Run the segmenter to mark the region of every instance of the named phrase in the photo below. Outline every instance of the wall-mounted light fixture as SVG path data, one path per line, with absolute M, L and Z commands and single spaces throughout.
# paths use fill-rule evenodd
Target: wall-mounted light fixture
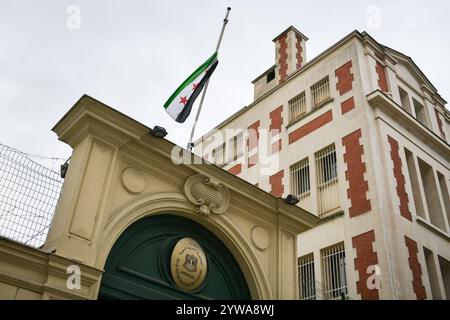
M 167 134 L 167 132 L 165 128 L 158 126 L 154 126 L 154 128 L 152 129 L 150 129 L 150 134 L 155 137 L 160 138 L 164 138 Z
M 283 199 L 285 202 L 291 205 L 294 205 L 298 203 L 299 201 L 299 199 L 294 195 L 290 194 L 285 198 Z

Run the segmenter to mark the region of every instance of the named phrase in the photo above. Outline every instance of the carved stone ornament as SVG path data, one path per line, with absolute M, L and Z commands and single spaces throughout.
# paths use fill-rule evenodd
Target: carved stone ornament
M 188 178 L 185 183 L 184 190 L 187 197 L 193 204 L 197 206 L 196 212 L 208 217 L 211 213 L 220 214 L 224 213 L 228 207 L 230 197 L 230 193 L 227 187 L 219 182 L 210 177 L 201 174 L 197 174 Z

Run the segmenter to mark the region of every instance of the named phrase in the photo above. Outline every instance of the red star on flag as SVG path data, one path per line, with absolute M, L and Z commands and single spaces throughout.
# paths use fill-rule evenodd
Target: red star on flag
M 191 84 L 193 85 L 192 91 L 195 91 L 199 84 L 200 83 L 195 83 Z
M 182 97 L 180 97 L 181 99 L 179 103 L 183 103 L 181 104 L 186 105 L 188 101 L 186 96 Z

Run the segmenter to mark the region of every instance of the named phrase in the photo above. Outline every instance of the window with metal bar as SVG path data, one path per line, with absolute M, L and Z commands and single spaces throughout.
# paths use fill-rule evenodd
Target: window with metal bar
M 310 195 L 310 181 L 309 166 L 309 162 L 308 158 L 306 158 L 294 164 L 290 167 L 291 187 L 291 193 L 297 196 L 299 199 L 304 198 Z
M 240 157 L 244 152 L 244 145 L 243 134 L 241 131 L 236 137 L 235 151 L 236 159 Z
M 237 158 L 243 154 L 243 134 L 242 132 L 237 135 L 231 138 L 230 141 L 229 146 L 228 161 L 231 162 L 237 160 Z
M 345 251 L 343 242 L 338 244 L 321 250 L 322 276 L 322 282 L 324 299 L 328 300 L 333 299 L 341 299 L 346 297 L 348 293 L 347 288 L 347 284 L 345 268 Z
M 302 92 L 288 102 L 289 108 L 289 123 L 292 123 L 298 120 L 302 115 L 306 113 L 306 99 L 305 92 Z
M 299 296 L 300 300 L 315 300 L 316 298 L 315 276 L 314 269 L 314 257 L 312 253 L 305 256 L 298 258 L 298 266 L 299 288 Z
M 329 213 L 333 213 L 339 206 L 339 198 L 338 185 L 337 168 L 335 146 L 331 145 L 315 153 L 316 175 L 318 198 L 318 213 L 319 217 L 324 217 Z
M 329 77 L 327 76 L 315 84 L 311 87 L 311 92 L 313 107 L 317 107 L 330 98 Z
M 226 144 L 224 143 L 223 143 L 213 150 L 215 163 L 217 165 L 221 165 L 225 163 L 225 148 Z

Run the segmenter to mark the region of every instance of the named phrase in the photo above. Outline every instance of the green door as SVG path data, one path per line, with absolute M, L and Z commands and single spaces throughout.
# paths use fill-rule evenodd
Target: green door
M 238 264 L 225 245 L 211 232 L 199 224 L 188 219 L 174 215 L 166 214 L 161 214 L 142 219 L 130 226 L 118 239 L 109 254 L 102 279 L 99 295 L 99 299 L 251 299 L 247 284 Z M 180 289 L 176 286 L 171 273 L 171 257 L 173 249 L 178 241 L 186 237 L 194 239 L 201 247 L 206 255 L 207 269 L 205 278 L 198 288 L 188 291 Z

